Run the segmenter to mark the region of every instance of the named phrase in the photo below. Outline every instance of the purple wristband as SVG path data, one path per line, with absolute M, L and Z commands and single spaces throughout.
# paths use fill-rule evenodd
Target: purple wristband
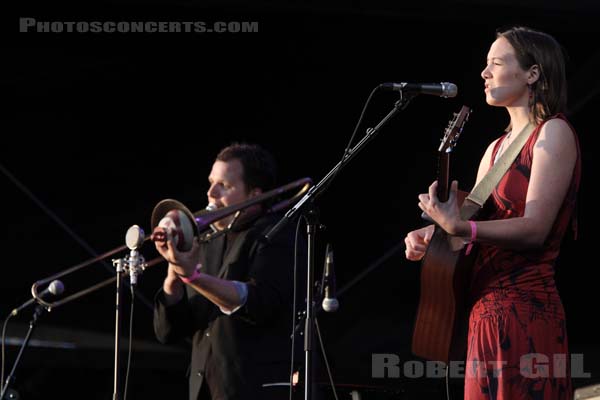
M 201 270 L 201 266 L 199 263 L 196 267 L 196 268 L 192 275 L 188 277 L 184 276 L 179 276 L 180 280 L 183 282 L 188 284 L 196 280 L 201 275 L 200 268 Z

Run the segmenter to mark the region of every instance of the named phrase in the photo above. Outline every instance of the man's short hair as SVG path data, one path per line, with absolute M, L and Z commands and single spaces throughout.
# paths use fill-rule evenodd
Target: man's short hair
M 275 188 L 277 177 L 277 170 L 274 158 L 269 152 L 257 144 L 239 143 L 233 143 L 220 151 L 215 160 L 226 162 L 236 159 L 239 160 L 243 168 L 243 180 L 246 185 L 246 189 L 249 191 L 255 188 L 260 188 L 265 192 Z

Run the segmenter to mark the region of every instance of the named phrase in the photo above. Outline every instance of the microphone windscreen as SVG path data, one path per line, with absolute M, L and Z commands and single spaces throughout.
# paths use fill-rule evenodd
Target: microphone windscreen
M 130 250 L 135 250 L 141 247 L 144 242 L 145 238 L 145 234 L 143 229 L 137 225 L 133 225 L 127 230 L 125 239 L 126 245 Z
M 64 284 L 59 280 L 53 280 L 48 287 L 48 291 L 52 294 L 55 295 L 59 295 L 63 293 L 64 289 Z
M 322 307 L 325 312 L 336 312 L 339 307 L 339 301 L 335 298 L 325 298 L 322 303 Z

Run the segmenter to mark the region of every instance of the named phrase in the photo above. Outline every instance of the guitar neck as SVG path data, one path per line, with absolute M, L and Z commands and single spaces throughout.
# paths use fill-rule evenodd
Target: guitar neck
M 437 189 L 437 195 L 440 201 L 445 202 L 448 200 L 449 194 L 449 172 L 450 156 L 450 152 L 443 151 L 445 152 L 440 152 L 438 160 L 438 165 L 437 180 L 438 184 Z

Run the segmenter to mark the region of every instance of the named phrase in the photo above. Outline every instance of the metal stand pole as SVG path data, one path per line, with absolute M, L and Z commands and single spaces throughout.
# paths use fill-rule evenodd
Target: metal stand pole
M 32 319 L 29 324 L 29 328 L 25 338 L 22 344 L 18 354 L 16 358 L 10 373 L 7 378 L 4 384 L 2 392 L 0 394 L 0 399 L 4 399 L 5 395 L 13 381 L 15 372 L 23 354 L 25 349 L 29 342 L 37 321 L 45 309 L 45 307 L 41 305 L 37 305 L 34 312 Z

